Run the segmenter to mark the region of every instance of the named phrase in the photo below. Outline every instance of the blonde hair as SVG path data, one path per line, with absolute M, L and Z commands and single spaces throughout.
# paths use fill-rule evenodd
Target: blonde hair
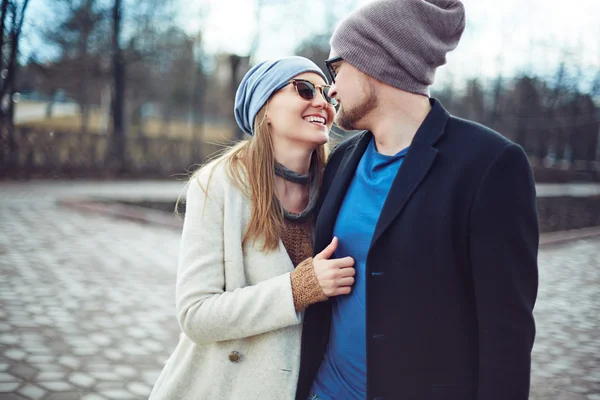
M 254 123 L 254 136 L 243 140 L 222 151 L 212 158 L 209 163 L 225 162 L 227 175 L 231 183 L 244 193 L 251 200 L 251 217 L 242 240 L 242 247 L 251 242 L 264 241 L 261 250 L 266 251 L 276 250 L 279 246 L 279 242 L 284 224 L 284 211 L 277 198 L 275 188 L 275 158 L 272 137 L 270 128 L 266 121 L 266 117 L 268 106 L 268 101 L 257 114 Z M 327 154 L 326 145 L 320 145 L 312 152 L 315 159 L 311 162 L 314 166 L 317 175 L 311 178 L 317 180 L 317 188 L 321 186 Z M 192 174 L 190 181 L 196 178 L 200 172 L 207 164 L 206 163 Z

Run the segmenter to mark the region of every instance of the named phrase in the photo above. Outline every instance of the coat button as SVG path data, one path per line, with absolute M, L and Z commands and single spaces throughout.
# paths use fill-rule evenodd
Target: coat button
M 236 351 L 232 351 L 229 355 L 228 357 L 231 362 L 237 362 L 241 359 L 241 355 L 240 353 Z

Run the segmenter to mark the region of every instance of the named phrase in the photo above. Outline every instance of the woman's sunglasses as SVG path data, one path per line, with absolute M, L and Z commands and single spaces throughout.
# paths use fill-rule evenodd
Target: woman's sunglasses
M 317 89 L 319 89 L 327 103 L 333 106 L 337 106 L 338 104 L 337 100 L 333 98 L 328 95 L 330 87 L 329 85 L 315 85 L 311 82 L 306 80 L 298 79 L 293 79 L 289 82 L 294 85 L 299 96 L 304 99 L 309 101 L 314 99 L 317 94 Z

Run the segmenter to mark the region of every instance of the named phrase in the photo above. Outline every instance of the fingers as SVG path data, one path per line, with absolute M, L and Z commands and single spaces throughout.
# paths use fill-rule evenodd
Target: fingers
M 351 286 L 345 286 L 343 287 L 338 287 L 335 291 L 333 295 L 331 296 L 330 297 L 350 294 L 352 289 Z
M 315 270 L 315 274 L 323 292 L 328 297 L 351 293 L 350 292 L 351 288 L 355 281 L 354 276 L 356 272 L 353 267 L 345 267 L 341 268 L 335 265 L 337 260 L 321 260 L 314 263 Z
M 350 287 L 355 283 L 355 279 L 352 277 L 346 277 L 338 280 L 338 285 L 339 283 L 340 287 Z
M 351 257 L 345 257 L 343 258 L 330 260 L 333 264 L 335 266 L 338 268 L 343 269 L 349 268 L 354 266 L 355 263 L 353 258 Z M 353 269 L 355 268 L 350 268 Z

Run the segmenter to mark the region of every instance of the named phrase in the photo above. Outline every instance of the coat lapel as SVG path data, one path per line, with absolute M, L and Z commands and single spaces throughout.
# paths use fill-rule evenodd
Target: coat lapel
M 339 210 L 348 188 L 355 174 L 358 165 L 372 137 L 371 132 L 365 131 L 357 141 L 346 149 L 342 160 L 339 166 L 319 212 L 316 225 L 315 252 L 318 253 L 329 244 L 333 236 L 333 231 Z
M 395 219 L 402 211 L 412 195 L 425 178 L 428 172 L 433 165 L 438 151 L 434 146 L 438 139 L 443 135 L 449 116 L 437 100 L 431 98 L 432 109 L 417 131 L 408 151 L 391 187 L 378 220 L 371 243 L 371 248 Z

